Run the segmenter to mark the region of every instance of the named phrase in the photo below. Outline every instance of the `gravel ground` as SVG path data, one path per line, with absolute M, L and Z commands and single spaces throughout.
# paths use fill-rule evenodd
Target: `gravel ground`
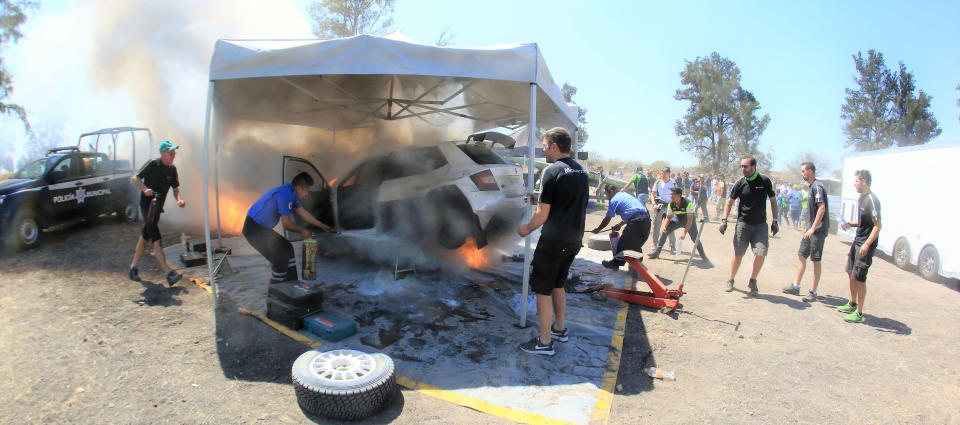
M 715 268 L 692 267 L 685 283 L 682 311 L 668 316 L 637 306 L 630 307 L 619 379 L 609 423 L 959 423 L 960 402 L 957 360 L 960 344 L 953 323 L 960 321 L 960 296 L 955 279 L 932 283 L 877 258 L 869 275 L 865 324 L 847 324 L 835 310 L 849 294 L 843 268 L 848 244 L 836 236 L 827 239 L 820 303 L 808 304 L 779 291 L 794 275 L 799 233 L 787 229 L 771 241 L 771 253 L 760 276 L 760 298 L 747 300 L 743 291 L 752 257 L 749 253 L 737 278 L 737 292 L 722 292 L 731 253 L 731 232 L 719 236 L 716 223 L 707 224 L 703 242 Z M 215 309 L 211 294 L 186 282 L 167 288 L 154 259 L 146 255 L 141 264 L 142 283 L 130 282 L 125 274 L 140 227 L 105 219 L 46 232 L 40 249 L 0 255 L 0 358 L 0 409 L 4 423 L 325 423 L 307 416 L 298 408 L 289 377 L 290 364 L 307 347 L 240 313 L 227 299 Z M 493 424 L 513 422 L 438 400 L 415 391 L 403 390 L 388 410 L 362 423 Z M 667 253 L 658 260 L 644 260 L 646 265 L 676 288 L 686 265 Z M 677 373 L 677 381 L 651 381 L 641 369 L 654 364 Z M 179 228 L 164 229 L 168 244 L 179 240 Z M 588 216 L 588 229 L 600 220 L 602 212 Z M 801 286 L 809 289 L 810 268 Z

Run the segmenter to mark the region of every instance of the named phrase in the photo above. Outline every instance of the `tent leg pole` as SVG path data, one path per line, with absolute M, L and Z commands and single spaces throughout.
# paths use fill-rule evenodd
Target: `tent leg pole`
M 214 265 L 213 259 L 210 228 L 209 181 L 209 166 L 210 146 L 209 142 L 210 134 L 210 127 L 212 111 L 212 97 L 214 85 L 214 81 L 210 81 L 208 88 L 207 104 L 204 128 L 203 157 L 203 173 L 204 225 L 204 232 L 209 279 L 213 300 L 214 310 L 218 305 L 218 290 L 213 269 Z
M 528 158 L 527 187 L 532 194 L 534 188 L 535 153 L 536 135 L 536 117 L 537 85 L 531 82 L 530 87 L 530 96 L 528 138 Z M 530 267 L 532 258 L 531 251 L 531 235 L 526 235 L 524 245 L 524 263 L 521 308 L 520 321 L 519 325 L 521 328 L 526 326 L 527 302 L 529 291 Z M 531 197 L 528 209 L 530 218 L 534 213 L 534 205 Z

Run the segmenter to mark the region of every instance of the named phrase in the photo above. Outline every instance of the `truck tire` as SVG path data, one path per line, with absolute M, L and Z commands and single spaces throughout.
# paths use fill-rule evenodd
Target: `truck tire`
M 909 244 L 904 238 L 899 238 L 895 244 L 893 252 L 893 259 L 895 264 L 901 269 L 906 270 L 910 265 L 911 252 Z
M 40 244 L 41 231 L 33 210 L 27 209 L 20 209 L 16 214 L 12 222 L 11 245 L 14 249 L 32 249 Z
M 323 352 L 318 349 L 314 349 L 301 354 L 292 366 L 292 378 L 299 406 L 306 412 L 322 418 L 343 421 L 359 420 L 379 413 L 393 401 L 397 388 L 394 364 L 390 357 L 382 353 L 369 354 L 355 350 L 343 349 Z
M 116 212 L 117 221 L 133 223 L 138 221 L 140 212 L 139 210 L 139 206 L 137 202 L 130 202 L 120 207 Z
M 939 277 L 940 265 L 940 260 L 938 251 L 934 246 L 928 245 L 921 250 L 918 260 L 918 269 L 921 276 L 927 280 L 934 281 Z

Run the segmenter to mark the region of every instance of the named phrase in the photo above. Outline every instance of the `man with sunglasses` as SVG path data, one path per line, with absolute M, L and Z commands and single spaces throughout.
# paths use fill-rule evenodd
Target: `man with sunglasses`
M 755 256 L 751 276 L 748 285 L 748 296 L 754 297 L 758 296 L 757 277 L 762 267 L 769 243 L 766 225 L 766 200 L 770 199 L 772 218 L 770 232 L 775 236 L 779 231 L 777 202 L 772 182 L 769 178 L 760 174 L 756 169 L 756 159 L 748 154 L 741 159 L 740 166 L 743 176 L 732 186 L 724 210 L 722 221 L 719 230 L 722 235 L 726 231 L 727 221 L 734 199 L 739 199 L 737 220 L 734 237 L 734 256 L 731 262 L 731 271 L 724 290 L 728 292 L 733 290 L 734 278 L 749 243 Z

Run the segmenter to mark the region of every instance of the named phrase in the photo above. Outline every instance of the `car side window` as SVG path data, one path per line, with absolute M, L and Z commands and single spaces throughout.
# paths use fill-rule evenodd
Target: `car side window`
M 92 175 L 96 175 L 102 172 L 103 168 L 103 157 L 96 155 L 87 155 L 82 158 L 83 168 L 83 175 L 88 176 Z
M 391 153 L 385 163 L 382 181 L 427 173 L 448 164 L 443 155 L 437 147 L 423 147 L 425 148 L 407 149 Z
M 58 174 L 58 180 L 68 179 L 71 178 L 76 177 L 79 171 L 74 165 L 74 158 L 68 156 L 61 159 L 54 167 L 53 172 L 63 172 Z

